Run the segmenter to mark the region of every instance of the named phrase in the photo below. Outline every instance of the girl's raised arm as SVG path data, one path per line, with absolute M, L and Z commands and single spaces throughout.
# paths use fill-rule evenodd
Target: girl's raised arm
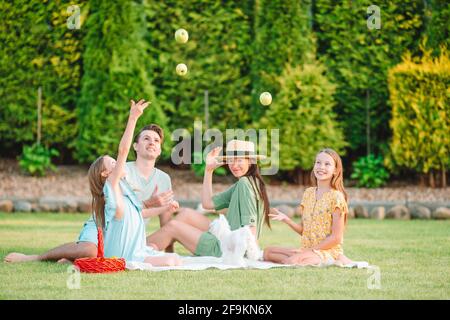
M 122 193 L 120 189 L 119 182 L 125 167 L 125 165 L 132 142 L 134 130 L 138 119 L 143 113 L 144 109 L 151 103 L 146 101 L 142 99 L 137 103 L 133 100 L 129 101 L 131 106 L 127 124 L 125 131 L 121 139 L 118 150 L 118 154 L 117 158 L 116 165 L 111 173 L 108 178 L 113 188 L 116 202 L 116 210 L 115 219 L 121 219 L 123 215 L 123 206 Z

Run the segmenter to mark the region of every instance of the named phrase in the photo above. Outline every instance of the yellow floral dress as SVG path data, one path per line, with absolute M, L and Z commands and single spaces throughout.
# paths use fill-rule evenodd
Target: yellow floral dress
M 340 209 L 341 215 L 346 215 L 348 212 L 348 207 L 342 192 L 333 189 L 323 194 L 322 198 L 316 201 L 316 193 L 317 187 L 312 187 L 305 190 L 300 206 L 303 208 L 302 213 L 303 233 L 301 237 L 301 248 L 311 248 L 317 245 L 332 233 L 332 215 L 336 208 Z M 330 263 L 337 259 L 338 255 L 343 254 L 342 242 L 334 247 L 326 250 L 312 250 L 318 255 L 319 255 L 323 263 Z

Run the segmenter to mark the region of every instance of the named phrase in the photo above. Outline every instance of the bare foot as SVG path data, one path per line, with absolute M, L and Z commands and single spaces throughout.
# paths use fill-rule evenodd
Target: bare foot
M 344 255 L 340 254 L 342 255 L 339 255 L 335 262 L 335 264 L 340 266 L 345 265 L 351 264 L 354 262 L 348 258 Z
M 27 255 L 19 253 L 9 253 L 4 259 L 5 262 L 9 263 L 28 262 L 33 261 L 37 261 L 39 260 L 39 256 L 37 255 Z
M 73 263 L 72 261 L 65 258 L 63 258 L 59 260 L 56 262 L 59 264 L 73 264 Z
M 159 251 L 159 249 L 157 245 L 153 243 L 149 243 L 148 246 L 149 246 L 158 251 Z

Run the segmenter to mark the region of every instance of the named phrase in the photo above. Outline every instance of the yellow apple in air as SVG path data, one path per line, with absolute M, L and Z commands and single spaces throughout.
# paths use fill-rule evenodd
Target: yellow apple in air
M 185 43 L 187 42 L 189 37 L 188 32 L 184 29 L 180 28 L 182 29 L 178 29 L 175 33 L 175 38 L 176 42 L 181 43 Z
M 186 75 L 188 70 L 187 71 L 187 66 L 185 64 L 181 63 L 176 66 L 176 73 L 180 76 L 184 76 Z
M 265 106 L 266 106 L 270 105 L 272 101 L 272 97 L 270 93 L 268 92 L 263 92 L 260 96 L 260 103 Z

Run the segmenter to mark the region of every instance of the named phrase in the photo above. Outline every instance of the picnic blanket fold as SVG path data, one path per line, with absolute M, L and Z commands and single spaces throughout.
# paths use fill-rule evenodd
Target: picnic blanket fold
M 298 267 L 299 266 L 279 264 L 265 261 L 257 261 L 245 259 L 245 266 L 239 265 L 231 265 L 222 263 L 222 258 L 212 257 L 209 256 L 195 257 L 186 256 L 181 258 L 183 264 L 179 266 L 156 267 L 146 263 L 130 261 L 127 261 L 126 268 L 130 270 L 157 271 L 180 270 L 196 270 L 196 271 L 214 268 L 221 270 L 236 269 L 262 269 L 294 267 Z M 364 261 L 356 261 L 350 264 L 339 266 L 346 268 L 370 268 L 370 265 Z M 331 265 L 321 265 L 320 267 L 326 267 Z

